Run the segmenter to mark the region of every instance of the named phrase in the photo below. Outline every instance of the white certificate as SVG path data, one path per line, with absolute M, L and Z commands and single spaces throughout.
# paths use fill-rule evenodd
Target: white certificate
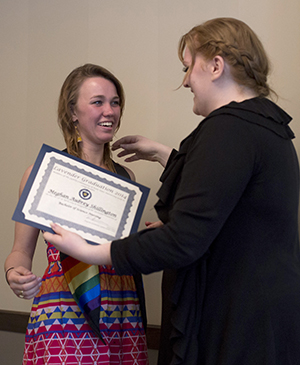
M 43 230 L 52 231 L 49 223 L 54 222 L 69 230 L 78 234 L 91 243 L 99 244 L 116 239 L 125 237 L 136 231 L 149 193 L 149 189 L 128 179 L 109 171 L 105 170 L 46 145 L 43 145 L 24 189 L 13 216 L 13 220 L 33 226 Z

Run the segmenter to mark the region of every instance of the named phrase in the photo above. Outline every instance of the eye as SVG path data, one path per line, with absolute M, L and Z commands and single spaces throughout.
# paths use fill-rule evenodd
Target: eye
M 189 69 L 189 67 L 188 66 L 184 66 L 182 70 L 185 74 Z
M 104 103 L 100 100 L 97 100 L 92 103 L 99 106 L 103 104 Z
M 120 100 L 117 99 L 117 100 L 112 101 L 111 105 L 114 106 L 120 106 Z

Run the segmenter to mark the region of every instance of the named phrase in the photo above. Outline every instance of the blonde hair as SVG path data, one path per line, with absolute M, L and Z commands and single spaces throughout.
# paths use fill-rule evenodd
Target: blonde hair
M 66 78 L 62 86 L 59 98 L 58 107 L 58 123 L 62 131 L 65 141 L 68 153 L 77 157 L 83 158 L 80 143 L 77 142 L 78 136 L 72 117 L 72 112 L 77 103 L 80 87 L 87 78 L 96 77 L 101 77 L 112 82 L 116 88 L 116 90 L 120 100 L 120 118 L 117 130 L 119 127 L 121 118 L 125 104 L 125 97 L 123 88 L 121 82 L 108 70 L 100 66 L 92 64 L 86 64 L 73 70 Z M 111 151 L 109 142 L 104 145 L 104 151 L 103 162 L 111 171 L 115 171 L 111 156 Z
M 192 56 L 192 64 L 189 70 L 194 66 L 196 54 L 199 53 L 205 58 L 209 60 L 218 55 L 224 58 L 224 59 L 230 67 L 233 79 L 239 84 L 247 87 L 252 90 L 260 97 L 268 97 L 270 93 L 277 94 L 268 86 L 267 79 L 270 68 L 270 64 L 267 55 L 261 42 L 257 36 L 248 25 L 241 21 L 233 18 L 215 18 L 193 28 L 180 39 L 178 50 L 178 54 L 181 61 L 184 59 L 184 51 L 187 46 Z

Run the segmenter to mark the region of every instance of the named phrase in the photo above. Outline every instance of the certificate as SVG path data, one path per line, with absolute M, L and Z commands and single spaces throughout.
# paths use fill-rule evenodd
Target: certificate
M 77 233 L 89 242 L 99 244 L 116 239 L 123 238 L 136 231 L 149 193 L 149 188 L 94 165 L 44 144 L 40 151 L 13 215 L 13 220 L 47 231 L 53 232 L 50 226 L 51 222 L 57 223 L 70 231 Z

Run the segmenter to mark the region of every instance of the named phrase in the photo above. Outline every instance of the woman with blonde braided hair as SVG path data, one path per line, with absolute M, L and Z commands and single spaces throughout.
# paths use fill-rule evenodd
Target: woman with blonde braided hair
M 186 47 L 191 51 L 192 57 L 192 66 L 194 63 L 196 54 L 200 53 L 207 61 L 218 55 L 222 56 L 230 68 L 232 78 L 237 84 L 242 85 L 252 90 L 260 97 L 266 97 L 270 94 L 271 90 L 267 83 L 267 77 L 269 73 L 269 61 L 264 49 L 260 41 L 253 31 L 245 24 L 233 19 L 221 18 L 206 22 L 205 25 L 196 26 L 181 39 L 178 52 L 182 63 L 184 60 L 184 52 Z
M 157 194 L 159 199 L 155 207 L 162 225 L 98 247 L 90 246 L 82 239 L 54 224 L 55 236 L 45 232 L 45 237 L 61 250 L 85 262 L 102 264 L 112 262 L 118 274 L 149 273 L 164 269 L 163 284 L 163 313 L 159 364 L 210 365 L 300 365 L 300 263 L 298 229 L 299 176 L 298 160 L 292 141 L 294 134 L 288 125 L 292 118 L 267 97 L 272 93 L 267 82 L 269 63 L 262 45 L 255 33 L 244 22 L 231 18 L 217 18 L 195 27 L 181 38 L 179 45 L 179 55 L 186 73 L 182 84 L 194 94 L 193 113 L 206 117 L 181 143 L 178 152 L 141 136 L 125 136 L 113 144 L 114 149 L 123 148 L 118 156 L 132 155 L 125 160 L 132 161 L 142 159 L 159 162 L 166 167 L 161 177 L 162 186 Z

